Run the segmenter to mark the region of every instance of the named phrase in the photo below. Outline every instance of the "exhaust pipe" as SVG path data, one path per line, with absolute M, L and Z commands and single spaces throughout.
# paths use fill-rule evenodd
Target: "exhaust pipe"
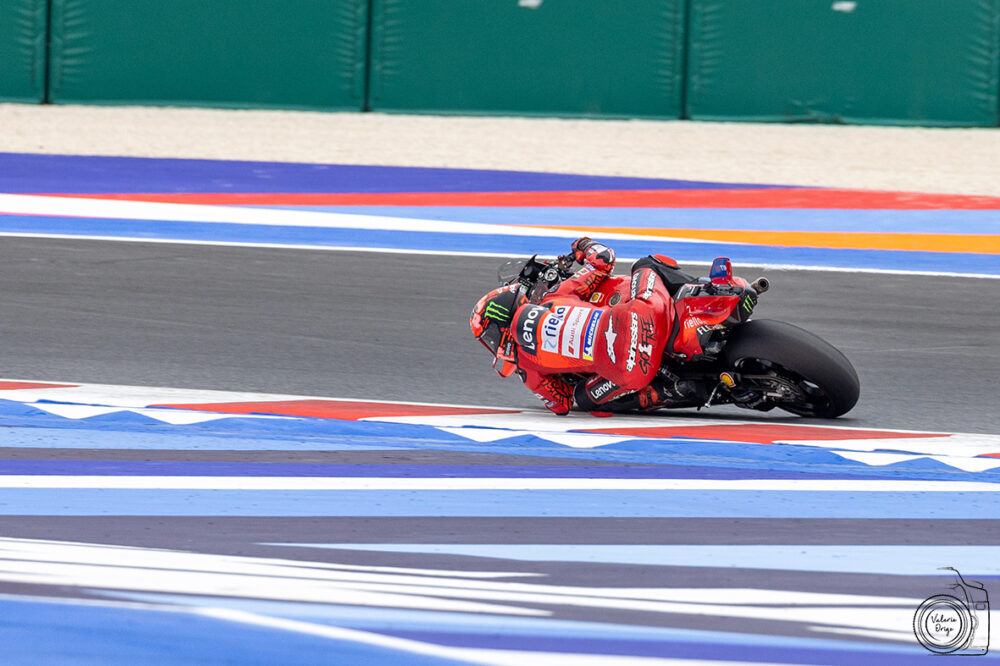
M 760 277 L 750 285 L 758 294 L 762 294 L 768 291 L 770 287 L 770 283 L 768 279 L 764 277 Z

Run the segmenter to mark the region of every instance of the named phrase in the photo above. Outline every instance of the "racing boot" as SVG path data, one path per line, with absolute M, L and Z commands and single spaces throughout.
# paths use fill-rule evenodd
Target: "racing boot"
M 659 373 L 656 378 L 646 387 L 637 391 L 638 409 L 647 410 L 652 410 L 669 407 L 702 406 L 708 398 L 708 394 L 703 383 L 689 379 L 680 379 L 672 375 L 666 377 Z

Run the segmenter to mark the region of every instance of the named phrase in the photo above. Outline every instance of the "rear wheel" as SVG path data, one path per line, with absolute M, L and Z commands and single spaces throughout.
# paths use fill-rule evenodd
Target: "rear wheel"
M 726 345 L 725 356 L 728 363 L 751 385 L 761 390 L 767 397 L 767 404 L 801 416 L 825 418 L 834 418 L 848 412 L 857 402 L 860 391 L 860 383 L 856 372 L 849 360 L 838 350 L 820 337 L 796 326 L 776 320 L 751 320 L 737 329 Z

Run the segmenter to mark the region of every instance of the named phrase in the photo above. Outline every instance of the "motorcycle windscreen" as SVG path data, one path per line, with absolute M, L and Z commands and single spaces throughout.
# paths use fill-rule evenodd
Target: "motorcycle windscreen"
M 532 259 L 518 258 L 520 259 L 513 259 L 502 264 L 498 269 L 497 275 L 498 281 L 502 284 L 509 284 L 518 278 L 527 262 Z

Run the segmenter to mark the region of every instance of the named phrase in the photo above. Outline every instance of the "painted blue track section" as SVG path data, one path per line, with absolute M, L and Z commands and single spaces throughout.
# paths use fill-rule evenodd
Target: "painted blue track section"
M 117 593 L 118 598 L 140 601 L 202 606 L 216 604 L 223 607 L 290 619 L 391 634 L 396 636 L 454 646 L 508 649 L 515 645 L 524 649 L 549 651 L 556 647 L 571 653 L 742 661 L 769 663 L 821 664 L 865 664 L 869 663 L 906 664 L 916 653 L 912 647 L 870 643 L 857 643 L 835 640 L 687 629 L 676 629 L 590 622 L 417 611 L 375 610 L 355 607 L 244 600 L 224 600 L 176 595 Z M 394 628 L 389 633 L 383 630 L 387 622 Z
M 197 664 L 244 664 L 266 666 L 277 664 L 373 664 L 404 663 L 425 666 L 442 666 L 467 662 L 425 656 L 370 645 L 236 623 L 187 613 L 161 610 L 0 598 L 0 664 L 30 664 L 115 666 Z
M 132 239 L 299 246 L 414 250 L 435 252 L 447 247 L 452 252 L 486 253 L 515 255 L 541 254 L 554 256 L 566 252 L 566 239 L 542 237 L 328 228 L 85 218 L 65 218 L 38 216 L 0 215 L 0 233 L 52 234 Z M 770 264 L 846 268 L 944 272 L 964 274 L 1000 274 L 1000 261 L 996 255 L 982 254 L 776 247 L 728 244 L 712 242 L 698 243 L 616 240 L 614 244 L 618 256 L 636 258 L 653 253 L 667 254 L 680 262 L 702 263 L 716 256 L 732 256 L 736 264 Z
M 906 492 L 863 492 L 652 490 L 406 490 L 350 491 L 71 489 L 0 488 L 0 515 L 45 516 L 267 516 L 496 517 L 676 518 L 845 518 L 868 519 L 969 519 L 981 515 L 1000 515 L 1000 492 L 936 493 Z
M 782 186 L 720 183 L 682 180 L 443 168 L 397 167 L 240 161 L 0 153 L 0 192 L 15 193 L 315 193 L 468 192 L 595 190 L 622 189 L 772 189 Z
M 414 477 L 437 478 L 492 478 L 685 479 L 740 479 L 751 478 L 749 471 L 720 467 L 674 466 L 631 467 L 626 468 L 596 465 L 578 465 L 561 467 L 556 465 L 451 465 L 282 463 L 162 462 L 158 461 L 0 460 L 0 477 L 5 475 L 202 476 L 238 476 L 355 477 L 404 478 Z M 785 479 L 844 479 L 845 475 L 762 469 L 752 471 L 752 478 Z M 849 478 L 885 478 L 877 475 L 853 475 Z
M 971 474 L 924 460 L 877 469 L 812 447 L 749 444 L 693 439 L 631 440 L 591 449 L 571 449 L 528 434 L 483 444 L 430 426 L 301 418 L 257 419 L 237 416 L 189 425 L 168 425 L 145 414 L 122 411 L 79 420 L 67 419 L 39 408 L 59 405 L 0 400 L 4 445 L 21 449 L 19 458 L 0 461 L 0 475 L 77 475 L 136 476 L 214 476 L 383 477 L 389 482 L 411 476 L 477 478 L 512 476 L 554 478 L 849 479 L 872 478 L 1000 481 L 994 472 Z M 22 598 L 0 602 L 0 663 L 23 663 L 39 655 L 52 664 L 216 663 L 445 664 L 457 662 L 363 643 L 223 621 L 170 608 L 178 606 L 217 607 L 328 627 L 354 629 L 446 648 L 513 649 L 600 655 L 807 664 L 907 664 L 923 652 L 917 645 L 872 643 L 858 637 L 844 640 L 478 614 L 147 593 L 91 589 L 102 598 L 147 602 L 159 609 L 84 606 Z M 795 491 L 285 491 L 57 489 L 0 489 L 0 519 L 33 516 L 32 520 L 137 516 L 150 519 L 204 516 L 224 530 L 227 518 L 308 517 L 503 517 L 698 517 L 853 518 L 968 519 L 1000 512 L 1000 493 L 799 492 Z M 474 570 L 510 569 L 510 562 L 568 562 L 572 566 L 711 567 L 744 571 L 774 566 L 803 575 L 818 570 L 862 575 L 883 572 L 918 574 L 942 558 L 933 546 L 898 546 L 893 555 L 847 546 L 848 554 L 820 546 L 702 546 L 558 545 L 337 543 L 319 532 L 312 543 L 261 544 L 271 557 L 311 558 L 309 552 L 354 553 L 361 557 L 431 553 L 472 560 Z M 411 450 L 523 456 L 509 464 L 464 465 L 283 463 L 252 462 L 255 451 L 308 451 L 396 452 L 399 459 Z M 953 549 L 946 561 L 980 577 L 995 570 L 996 547 Z M 154 461 L 114 458 L 118 451 L 172 451 L 178 459 Z M 211 451 L 246 452 L 244 463 L 183 459 Z M 31 459 L 31 449 L 62 448 L 69 459 Z M 106 460 L 87 458 L 103 448 L 109 450 Z M 597 463 L 630 463 L 627 467 L 605 467 Z M 544 577 L 513 580 L 544 583 Z M 540 456 L 538 466 L 522 462 Z
M 67 419 L 18 402 L 0 399 L 0 421 L 6 426 L 9 445 L 22 449 L 59 447 L 78 450 L 245 451 L 251 459 L 253 451 L 401 451 L 410 449 L 481 453 L 630 464 L 626 472 L 606 467 L 531 466 L 536 477 L 573 478 L 582 468 L 589 477 L 618 478 L 625 472 L 629 478 L 793 478 L 954 480 L 1000 482 L 1000 470 L 965 472 L 926 458 L 875 467 L 846 459 L 821 447 L 747 444 L 685 437 L 629 440 L 589 449 L 568 448 L 538 436 L 513 433 L 511 437 L 483 443 L 432 426 L 303 418 L 265 420 L 236 417 L 187 425 L 169 425 L 141 414 L 125 411 L 78 420 Z M 405 476 L 417 469 L 443 471 L 442 476 L 453 476 L 463 467 L 448 465 L 443 467 L 396 465 L 388 466 L 196 462 L 170 461 L 0 460 L 0 474 L 90 474 L 96 472 L 111 475 L 195 475 L 194 466 L 201 466 L 203 476 L 229 469 L 233 476 L 312 476 L 320 469 L 329 470 L 331 476 L 368 476 L 368 470 L 390 467 L 397 471 L 373 476 Z M 517 476 L 507 466 L 473 466 L 468 477 Z
M 578 227 L 603 227 L 626 228 L 795 231 L 962 234 L 995 234 L 1000 224 L 1000 210 L 885 210 L 732 208 L 728 209 L 696 208 L 603 208 L 561 207 L 395 206 L 265 206 L 260 208 L 471 222 L 522 226 L 539 225 Z

